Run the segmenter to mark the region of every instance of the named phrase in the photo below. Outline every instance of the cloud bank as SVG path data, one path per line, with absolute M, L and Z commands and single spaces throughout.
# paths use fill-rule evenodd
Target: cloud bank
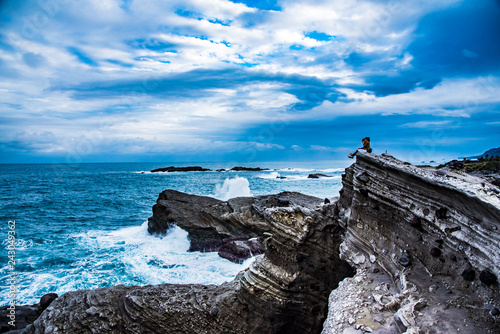
M 497 144 L 499 138 L 500 6 L 498 1 L 447 0 L 414 2 L 367 0 L 346 1 L 306 0 L 263 1 L 235 0 L 140 1 L 130 0 L 42 0 L 38 1 L 5 1 L 1 3 L 0 44 L 0 157 L 2 162 L 163 161 L 219 161 L 340 159 L 359 144 L 360 138 L 370 135 L 376 153 L 389 152 L 414 161 L 479 153 Z

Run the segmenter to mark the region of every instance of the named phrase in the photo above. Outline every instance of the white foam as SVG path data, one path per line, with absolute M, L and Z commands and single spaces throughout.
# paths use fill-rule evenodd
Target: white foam
M 331 168 L 329 169 L 323 169 L 317 170 L 325 173 L 333 173 L 344 172 L 345 170 L 345 168 Z
M 247 197 L 252 196 L 249 185 L 249 181 L 245 178 L 236 176 L 234 179 L 226 178 L 222 185 L 217 184 L 215 191 L 215 197 L 222 200 L 227 200 L 231 198 L 240 197 Z
M 257 177 L 263 179 L 276 179 L 280 177 L 280 174 L 277 172 L 270 172 L 272 173 L 267 173 L 258 175 Z
M 315 170 L 313 169 L 297 168 L 281 168 L 283 169 L 279 169 L 279 171 L 294 172 L 310 172 Z
M 58 268 L 54 266 L 48 274 L 44 270 L 27 273 L 19 273 L 19 286 L 18 303 L 36 303 L 42 295 L 49 292 L 56 292 L 60 294 L 70 291 L 84 289 L 91 289 L 119 284 L 132 285 L 141 285 L 167 283 L 190 284 L 220 284 L 233 279 L 237 273 L 249 266 L 253 259 L 249 259 L 242 264 L 233 263 L 218 256 L 216 252 L 205 253 L 197 252 L 187 252 L 190 245 L 187 232 L 178 227 L 174 226 L 167 235 L 162 238 L 150 235 L 147 231 L 147 221 L 140 226 L 127 227 L 112 231 L 105 231 L 95 230 L 67 236 L 78 244 L 78 248 L 86 250 L 90 254 L 75 261 L 70 267 Z M 0 298 L 0 303 L 7 303 L 6 298 Z

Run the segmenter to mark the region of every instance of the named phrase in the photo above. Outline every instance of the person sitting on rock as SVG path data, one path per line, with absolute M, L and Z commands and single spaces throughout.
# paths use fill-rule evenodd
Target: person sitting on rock
M 358 148 L 354 153 L 349 153 L 348 157 L 352 159 L 357 154 L 359 149 L 363 149 L 364 150 L 368 153 L 371 153 L 372 151 L 372 149 L 370 147 L 370 138 L 368 137 L 366 137 L 362 139 L 362 143 L 363 147 L 362 148 Z

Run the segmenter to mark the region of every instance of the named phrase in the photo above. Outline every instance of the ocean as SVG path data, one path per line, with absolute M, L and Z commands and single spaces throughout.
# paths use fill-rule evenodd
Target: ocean
M 2 246 L 0 257 L 0 306 L 10 302 L 8 291 L 14 285 L 16 289 L 16 304 L 34 304 L 46 293 L 55 292 L 60 295 L 68 291 L 112 286 L 117 284 L 138 285 L 169 283 L 182 283 L 219 284 L 233 279 L 238 272 L 248 267 L 252 258 L 239 265 L 218 257 L 217 253 L 187 252 L 189 245 L 186 231 L 176 227 L 164 238 L 148 235 L 146 219 L 152 215 L 152 207 L 161 191 L 170 189 L 223 199 L 241 196 L 254 196 L 278 193 L 282 191 L 296 191 L 322 198 L 337 197 L 341 186 L 341 175 L 350 161 L 275 163 L 253 163 L 245 166 L 270 168 L 270 171 L 242 172 L 227 171 L 154 173 L 148 171 L 161 167 L 198 165 L 209 169 L 230 168 L 235 165 L 208 163 L 187 164 L 155 163 L 69 164 L 0 164 L 0 214 Z M 8 269 L 9 249 L 8 230 L 14 226 L 16 241 L 14 270 Z M 307 178 L 310 173 L 328 174 L 332 177 L 315 179 Z

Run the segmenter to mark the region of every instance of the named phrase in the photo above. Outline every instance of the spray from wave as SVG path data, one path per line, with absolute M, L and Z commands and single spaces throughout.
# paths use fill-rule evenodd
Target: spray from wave
M 234 179 L 226 178 L 222 185 L 216 185 L 215 193 L 215 197 L 222 200 L 227 200 L 231 198 L 240 197 L 248 197 L 252 196 L 249 185 L 249 181 L 245 178 L 236 176 Z

